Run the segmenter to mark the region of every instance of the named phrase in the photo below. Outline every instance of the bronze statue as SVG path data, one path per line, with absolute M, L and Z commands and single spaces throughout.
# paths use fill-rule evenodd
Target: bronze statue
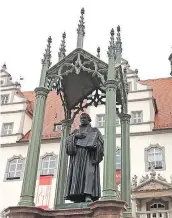
M 100 180 L 100 176 L 99 163 L 102 161 L 104 152 L 103 146 L 104 144 L 103 138 L 99 130 L 90 126 L 91 119 L 89 115 L 83 112 L 80 117 L 80 124 L 79 129 L 74 130 L 74 131 L 66 140 L 66 151 L 69 157 L 70 156 L 68 172 L 66 187 L 65 194 L 65 199 L 75 202 L 75 203 L 80 202 L 91 202 L 99 199 L 101 195 Z

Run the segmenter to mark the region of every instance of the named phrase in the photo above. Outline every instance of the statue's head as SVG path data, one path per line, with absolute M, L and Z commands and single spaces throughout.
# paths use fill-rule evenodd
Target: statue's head
M 90 124 L 91 120 L 90 116 L 86 113 L 82 113 L 80 116 L 80 121 L 81 125 L 86 125 Z

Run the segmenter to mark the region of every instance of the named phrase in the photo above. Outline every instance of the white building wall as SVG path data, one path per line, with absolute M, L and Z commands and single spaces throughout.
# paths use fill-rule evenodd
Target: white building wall
M 24 135 L 31 129 L 32 121 L 32 120 L 25 112 L 24 117 L 23 129 L 23 133 Z
M 27 152 L 28 144 L 22 144 L 20 142 L 18 146 L 2 147 L 1 146 L 0 153 L 0 158 L 1 162 L 0 167 L 0 197 L 0 211 L 9 206 L 15 206 L 18 204 L 20 197 L 22 185 L 22 181 L 12 180 L 5 181 L 4 178 L 8 159 L 10 159 L 13 155 L 18 156 L 20 155 L 25 158 L 27 157 Z M 54 140 L 53 143 L 49 143 L 43 144 L 41 145 L 40 156 L 40 157 L 44 155 L 46 154 L 44 153 L 50 153 L 54 152 L 55 156 L 59 154 L 59 149 L 60 147 L 59 140 Z M 49 207 L 53 209 L 56 180 L 56 175 L 53 179 L 51 187 L 51 195 Z M 35 200 L 36 200 L 38 188 L 39 180 L 39 175 L 37 179 L 37 184 L 35 194 Z

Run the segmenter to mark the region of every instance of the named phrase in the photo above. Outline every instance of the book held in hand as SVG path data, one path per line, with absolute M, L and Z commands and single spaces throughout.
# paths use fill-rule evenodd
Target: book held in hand
M 79 139 L 78 139 L 76 144 L 79 146 L 86 147 L 93 147 L 96 143 L 98 137 L 98 133 L 96 132 L 91 132 L 93 133 L 89 133 L 85 138 Z

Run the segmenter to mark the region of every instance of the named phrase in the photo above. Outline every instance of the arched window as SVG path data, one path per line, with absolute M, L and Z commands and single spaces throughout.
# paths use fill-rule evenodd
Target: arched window
M 164 201 L 164 200 L 160 198 L 161 199 L 153 199 L 145 204 L 147 204 L 147 208 L 149 212 L 150 211 L 152 213 L 148 214 L 148 218 L 164 218 L 166 217 L 166 213 L 164 212 L 163 214 L 163 210 L 168 210 L 169 208 L 169 203 L 168 201 Z
M 7 164 L 5 175 L 5 181 L 10 180 L 21 180 L 23 177 L 24 169 L 24 165 L 25 159 L 21 156 L 13 156 L 12 158 L 8 159 Z
M 155 166 L 154 167 L 157 171 L 158 169 L 160 170 L 164 170 L 165 168 L 165 149 L 157 144 L 155 145 L 151 145 L 147 148 L 145 150 L 145 156 L 146 170 L 151 170 L 151 166 Z
M 45 155 L 41 157 L 40 166 L 40 175 L 51 175 L 56 176 L 57 166 L 57 156 L 53 153 L 46 153 Z

